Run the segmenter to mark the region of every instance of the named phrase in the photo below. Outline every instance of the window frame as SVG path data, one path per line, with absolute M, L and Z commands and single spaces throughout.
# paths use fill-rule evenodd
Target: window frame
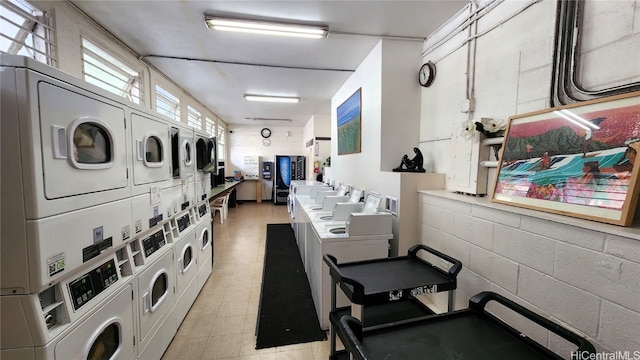
M 0 31 L 0 37 L 2 42 L 6 41 L 10 43 L 6 50 L 0 50 L 1 53 L 27 56 L 39 62 L 56 67 L 58 60 L 56 54 L 57 45 L 53 40 L 55 37 L 55 29 L 51 26 L 52 20 L 51 15 L 26 1 L 18 0 L 8 0 L 0 3 L 0 22 L 4 22 L 5 26 L 0 28 L 5 30 L 8 26 L 18 29 L 15 36 L 11 36 L 7 31 Z M 18 24 L 15 20 L 16 16 L 21 18 L 23 24 Z
M 160 84 L 156 83 L 154 90 L 155 107 L 155 111 L 177 122 L 181 122 L 181 111 L 182 101 L 180 97 L 173 92 L 169 90 L 164 86 Z M 159 99 L 161 103 L 168 105 L 166 111 L 168 112 L 164 112 L 160 110 L 165 110 L 164 106 L 158 107 Z M 162 90 L 159 93 L 158 89 Z M 172 97 L 166 96 L 168 95 Z
M 128 62 L 85 35 L 81 35 L 80 38 L 82 73 L 82 79 L 87 82 L 99 87 L 105 90 L 139 105 L 144 105 L 144 90 L 143 71 L 135 66 L 131 66 Z M 96 70 L 89 70 L 93 67 Z

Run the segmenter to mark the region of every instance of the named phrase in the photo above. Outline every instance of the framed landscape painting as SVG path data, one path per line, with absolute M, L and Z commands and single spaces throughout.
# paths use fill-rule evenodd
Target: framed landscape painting
M 491 201 L 624 226 L 631 225 L 638 200 L 640 188 L 638 181 L 639 165 L 635 158 L 640 150 L 640 92 L 626 94 L 594 100 L 511 117 L 507 129 Z
M 357 153 L 361 153 L 361 88 L 360 88 L 346 100 L 341 105 L 337 107 L 337 125 L 338 147 L 338 155 Z

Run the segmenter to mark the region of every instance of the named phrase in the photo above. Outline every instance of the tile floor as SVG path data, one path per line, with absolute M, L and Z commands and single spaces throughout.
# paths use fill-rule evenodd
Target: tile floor
M 259 350 L 255 350 L 255 329 L 261 286 L 266 230 L 266 223 L 289 223 L 289 217 L 286 206 L 264 202 L 259 204 L 252 201 L 229 209 L 229 215 L 224 224 L 220 224 L 219 213 L 214 217 L 214 265 L 212 273 L 163 357 L 162 360 L 198 360 L 230 359 L 245 360 L 253 359 L 268 360 L 326 360 L 329 356 L 329 341 L 314 342 Z

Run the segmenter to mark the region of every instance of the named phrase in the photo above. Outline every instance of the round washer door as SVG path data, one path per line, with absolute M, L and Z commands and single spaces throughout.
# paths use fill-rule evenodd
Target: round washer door
M 73 329 L 63 338 L 55 344 L 55 359 L 77 359 L 80 355 L 82 360 L 118 358 L 129 359 L 135 354 L 135 346 L 133 342 L 134 334 L 134 318 L 133 311 L 132 286 L 128 285 L 110 299 L 99 309 L 84 321 L 78 324 L 72 324 Z

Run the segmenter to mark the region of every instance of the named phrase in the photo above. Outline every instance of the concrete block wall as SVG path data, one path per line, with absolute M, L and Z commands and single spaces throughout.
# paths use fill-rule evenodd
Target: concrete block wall
M 640 351 L 640 231 L 636 228 L 623 228 L 583 221 L 537 212 L 540 216 L 530 216 L 534 212 L 490 203 L 489 200 L 443 192 L 421 192 L 419 205 L 420 241 L 463 262 L 463 269 L 459 275 L 455 309 L 466 308 L 470 297 L 481 291 L 489 290 L 499 293 L 536 312 L 582 334 L 592 342 L 598 351 Z M 570 344 L 527 321 L 496 309 L 497 313 L 529 336 L 570 358 Z

